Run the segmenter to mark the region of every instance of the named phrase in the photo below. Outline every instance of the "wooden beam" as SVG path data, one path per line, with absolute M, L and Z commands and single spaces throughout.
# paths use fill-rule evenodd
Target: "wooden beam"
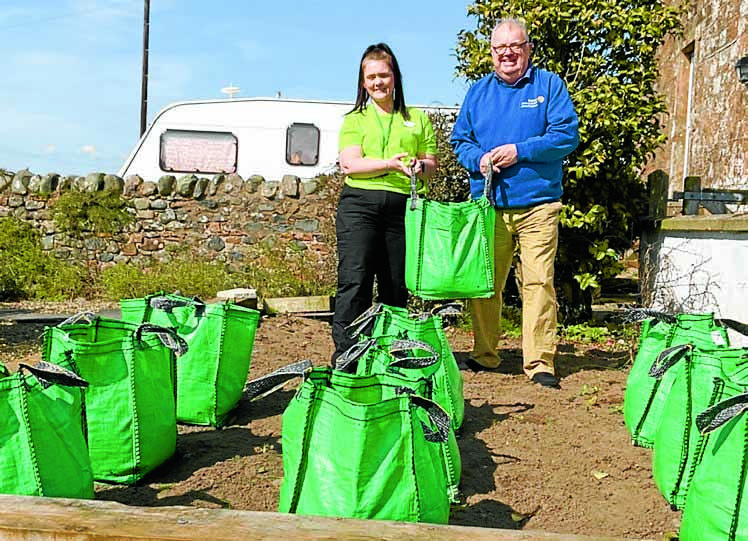
M 332 312 L 333 308 L 333 299 L 329 296 L 309 296 L 305 297 L 268 298 L 264 300 L 265 310 L 269 313 L 289 313 L 293 314 L 316 313 L 325 313 Z
M 490 529 L 484 528 L 328 518 L 285 514 L 184 507 L 133 507 L 107 501 L 42 498 L 0 495 L 0 538 L 4 541 L 116 541 L 136 540 L 163 541 L 266 541 L 329 540 L 382 541 L 407 539 L 411 541 L 590 541 L 626 541 L 621 538 L 593 537 L 532 531 Z

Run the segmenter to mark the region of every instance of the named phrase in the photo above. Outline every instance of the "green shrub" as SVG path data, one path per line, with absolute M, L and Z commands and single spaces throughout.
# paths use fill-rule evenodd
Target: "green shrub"
M 0 300 L 23 300 L 27 299 L 48 300 L 63 300 L 78 297 L 90 284 L 87 280 L 88 274 L 84 268 L 76 267 L 70 263 L 58 259 L 44 252 L 40 243 L 41 234 L 26 222 L 10 217 L 0 219 L 0 296 Z
M 207 260 L 201 260 L 191 255 L 184 255 L 169 261 L 151 261 L 143 267 L 130 263 L 119 263 L 102 271 L 99 279 L 100 287 L 105 298 L 112 300 L 142 297 L 159 291 L 172 292 L 178 291 L 185 296 L 195 296 L 205 299 L 215 297 L 218 291 L 229 289 L 243 285 L 241 275 L 230 273 L 226 265 Z
M 110 234 L 120 232 L 127 226 L 134 222 L 134 217 L 127 211 L 128 203 L 118 193 L 110 191 L 104 192 L 86 192 L 70 190 L 63 193 L 52 206 L 52 219 L 59 230 L 66 232 L 76 238 L 80 238 L 83 232 L 88 232 Z

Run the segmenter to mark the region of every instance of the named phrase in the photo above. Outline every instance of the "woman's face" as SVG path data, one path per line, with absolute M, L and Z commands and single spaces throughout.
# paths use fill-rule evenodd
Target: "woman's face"
M 385 103 L 392 102 L 395 83 L 394 76 L 389 62 L 385 60 L 365 60 L 363 64 L 364 87 L 372 100 L 378 103 Z

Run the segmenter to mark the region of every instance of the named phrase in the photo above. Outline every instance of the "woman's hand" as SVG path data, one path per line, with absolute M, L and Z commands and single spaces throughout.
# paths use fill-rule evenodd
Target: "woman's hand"
M 387 161 L 387 167 L 389 170 L 401 172 L 408 176 L 412 175 L 411 174 L 411 169 L 406 162 L 401 159 L 408 156 L 408 153 L 398 153 L 388 160 Z
M 436 156 L 426 155 L 415 159 L 411 159 L 411 168 L 416 175 L 422 178 L 429 178 L 436 172 L 437 166 Z

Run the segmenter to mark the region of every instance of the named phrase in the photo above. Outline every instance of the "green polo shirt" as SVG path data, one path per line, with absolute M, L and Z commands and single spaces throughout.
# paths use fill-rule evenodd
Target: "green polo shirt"
M 346 115 L 339 135 L 339 150 L 360 145 L 363 157 L 377 159 L 389 159 L 397 153 L 407 153 L 405 161 L 425 155 L 437 155 L 436 141 L 432 125 L 427 114 L 416 108 L 408 108 L 410 118 L 406 121 L 399 113 L 391 114 L 380 112 L 375 106 L 370 104 L 361 112 L 353 112 Z M 393 171 L 382 175 L 373 175 L 369 173 L 353 174 L 347 176 L 345 182 L 352 187 L 365 189 L 393 191 L 406 194 L 410 194 L 410 180 L 408 176 L 400 172 Z

